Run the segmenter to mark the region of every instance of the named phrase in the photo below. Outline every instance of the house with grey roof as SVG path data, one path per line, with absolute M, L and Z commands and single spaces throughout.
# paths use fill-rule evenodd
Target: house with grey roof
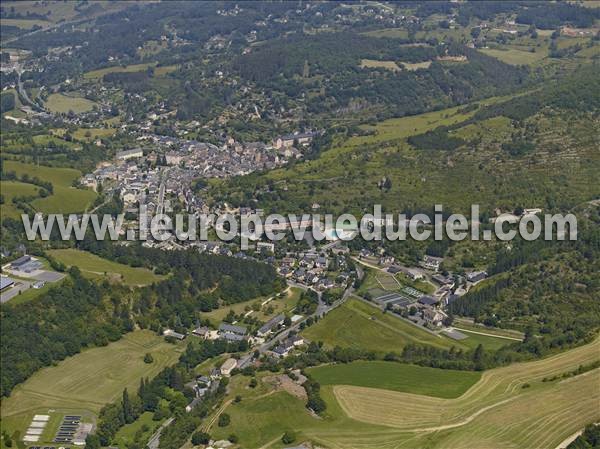
M 225 323 L 221 323 L 218 329 L 220 334 L 221 333 L 231 333 L 239 335 L 244 336 L 247 334 L 247 328 L 243 326 L 231 325 L 233 324 Z
M 257 334 L 258 336 L 263 337 L 271 333 L 273 329 L 282 324 L 285 318 L 285 314 L 279 314 L 268 321 L 260 328 L 258 329 Z

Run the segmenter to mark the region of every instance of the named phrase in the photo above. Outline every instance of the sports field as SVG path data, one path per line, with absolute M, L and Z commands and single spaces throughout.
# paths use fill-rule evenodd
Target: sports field
M 39 198 L 32 201 L 31 205 L 38 211 L 46 213 L 71 213 L 82 212 L 92 203 L 96 196 L 95 191 L 84 189 L 77 189 L 72 186 L 73 181 L 80 178 L 81 174 L 78 170 L 67 168 L 60 168 L 41 166 L 19 162 L 6 160 L 4 163 L 4 170 L 9 171 L 14 171 L 19 175 L 27 174 L 31 177 L 37 177 L 42 180 L 52 182 L 54 190 L 53 194 L 45 198 Z
M 306 411 L 304 402 L 282 391 L 243 400 L 238 404 L 232 404 L 224 410 L 231 416 L 231 424 L 224 428 L 215 427 L 211 430 L 213 437 L 224 438 L 233 433 L 239 436 L 241 445 L 246 448 L 281 448 L 281 434 L 292 428 L 298 436 L 295 445 L 308 440 L 325 447 L 338 449 L 421 448 L 471 449 L 476 448 L 554 448 L 566 438 L 590 423 L 600 420 L 600 369 L 562 381 L 542 382 L 544 377 L 565 372 L 599 359 L 600 339 L 593 343 L 546 359 L 486 371 L 476 383 L 457 399 L 445 399 L 417 394 L 363 387 L 322 385 L 321 394 L 328 406 L 324 418 L 316 418 Z M 422 373 L 421 382 L 425 384 L 436 384 L 439 370 L 432 369 L 431 374 Z
M 169 343 L 148 330 L 130 332 L 120 340 L 103 347 L 88 349 L 53 366 L 41 369 L 24 383 L 16 387 L 9 398 L 3 399 L 1 407 L 2 424 L 11 432 L 25 430 L 34 413 L 44 413 L 51 409 L 82 411 L 90 413 L 97 413 L 103 405 L 114 400 L 121 395 L 124 387 L 136 392 L 141 377 L 153 377 L 165 367 L 176 362 L 183 348 L 183 344 L 175 345 Z M 150 353 L 155 361 L 151 364 L 143 363 L 145 353 Z
M 380 361 L 358 361 L 346 364 L 326 365 L 308 369 L 309 374 L 322 385 L 345 385 L 376 388 L 394 391 L 407 392 L 443 398 L 455 398 L 459 396 L 480 379 L 481 373 L 468 371 L 446 370 L 392 362 Z M 424 382 L 423 379 L 435 379 L 435 382 Z
M 88 252 L 72 249 L 60 249 L 58 250 L 51 250 L 47 253 L 60 262 L 68 266 L 77 266 L 82 272 L 84 276 L 94 278 L 107 278 L 108 280 L 121 282 L 130 285 L 147 285 L 160 280 L 165 277 L 156 275 L 152 271 L 146 268 L 136 268 L 105 259 Z
M 377 353 L 400 352 L 406 343 L 417 343 L 428 344 L 440 348 L 449 348 L 457 343 L 447 338 L 435 336 L 390 314 L 385 314 L 380 310 L 370 305 L 355 299 L 350 299 L 345 303 L 329 313 L 316 324 L 306 329 L 303 334 L 308 340 L 317 342 L 321 341 L 328 347 L 348 347 L 373 351 Z

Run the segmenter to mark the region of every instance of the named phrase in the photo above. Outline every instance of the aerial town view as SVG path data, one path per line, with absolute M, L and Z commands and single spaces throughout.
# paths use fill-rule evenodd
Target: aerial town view
M 600 449 L 600 0 L 547 0 L 354 1 L 4 0 L 0 4 L 0 272 L 0 449 Z

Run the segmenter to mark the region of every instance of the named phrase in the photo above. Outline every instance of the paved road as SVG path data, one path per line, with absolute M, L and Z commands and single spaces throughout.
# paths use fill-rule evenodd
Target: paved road
M 159 190 L 159 194 L 157 210 L 157 215 L 163 214 L 164 210 L 164 200 L 166 188 L 166 187 L 163 181 L 161 184 Z
M 167 419 L 152 436 L 148 442 L 147 447 L 149 449 L 158 449 L 160 440 L 160 436 L 163 430 L 167 427 L 173 422 L 175 418 L 171 417 L 171 418 Z

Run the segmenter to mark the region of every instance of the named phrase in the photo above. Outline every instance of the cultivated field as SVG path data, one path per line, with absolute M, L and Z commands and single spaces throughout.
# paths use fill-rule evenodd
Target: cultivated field
M 406 343 L 418 343 L 427 344 L 441 348 L 449 348 L 457 343 L 447 338 L 435 336 L 390 314 L 384 314 L 381 310 L 357 300 L 351 299 L 328 314 L 316 324 L 306 329 L 302 334 L 311 341 L 321 341 L 328 347 L 338 346 L 356 348 L 373 351 L 379 353 L 400 352 Z
M 121 395 L 124 387 L 136 392 L 141 377 L 153 377 L 165 367 L 174 363 L 183 349 L 183 345 L 172 345 L 150 331 L 136 331 L 107 346 L 88 349 L 53 366 L 39 370 L 24 383 L 16 387 L 9 398 L 3 399 L 1 407 L 2 423 L 10 432 L 25 430 L 34 413 L 44 413 L 51 409 L 85 411 L 96 414 L 103 405 L 114 400 Z M 145 353 L 150 353 L 155 361 L 151 364 L 143 363 Z
M 6 160 L 4 166 L 4 171 L 14 171 L 19 175 L 27 174 L 31 177 L 37 177 L 45 181 L 49 181 L 53 184 L 54 190 L 53 194 L 45 198 L 39 198 L 32 201 L 31 205 L 37 210 L 46 213 L 69 213 L 82 212 L 92 203 L 97 194 L 91 190 L 77 189 L 72 187 L 72 182 L 80 177 L 81 173 L 77 170 L 66 168 L 60 168 L 41 166 Z
M 130 285 L 147 285 L 162 280 L 164 276 L 155 275 L 152 271 L 146 268 L 136 268 L 105 259 L 88 252 L 72 249 L 60 249 L 58 250 L 51 250 L 47 253 L 60 262 L 68 266 L 77 266 L 82 272 L 84 276 L 94 278 L 105 278 L 111 281 L 115 281 Z
M 446 370 L 392 362 L 380 361 L 357 361 L 346 364 L 326 365 L 308 369 L 309 374 L 322 385 L 343 385 L 378 388 L 387 390 L 413 393 L 444 398 L 457 398 L 481 378 L 481 373 L 468 371 Z M 435 379 L 435 382 L 424 382 L 424 379 Z

